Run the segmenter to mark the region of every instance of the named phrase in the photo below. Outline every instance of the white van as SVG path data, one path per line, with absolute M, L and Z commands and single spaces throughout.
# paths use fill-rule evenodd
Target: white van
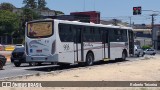
M 136 57 L 142 56 L 143 57 L 144 56 L 144 52 L 140 45 L 134 45 L 134 55 L 138 56 Z

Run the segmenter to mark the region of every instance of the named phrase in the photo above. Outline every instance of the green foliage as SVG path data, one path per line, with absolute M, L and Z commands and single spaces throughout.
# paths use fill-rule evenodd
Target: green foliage
M 142 46 L 142 49 L 146 50 L 144 49 L 150 49 L 152 47 L 148 45 L 143 45 L 145 46 Z
M 18 29 L 19 27 L 19 22 L 20 24 L 18 16 L 15 14 L 9 11 L 5 10 L 0 10 L 0 34 L 3 35 L 5 33 L 11 35 L 11 34 L 13 31 Z
M 47 9 L 46 6 L 46 1 L 44 0 L 23 0 L 23 4 L 25 4 L 24 8 L 25 6 L 25 8 L 36 9 L 43 10 Z
M 22 44 L 23 43 L 23 39 L 14 38 L 13 40 L 13 44 Z
M 23 4 L 25 4 L 25 6 L 23 7 L 27 8 L 36 9 L 37 8 L 37 4 L 36 0 L 23 0 Z
M 15 6 L 10 3 L 7 3 L 5 2 L 0 4 L 0 9 L 2 10 L 6 10 L 11 11 L 15 8 L 17 8 Z
M 23 10 L 22 16 L 25 20 L 23 21 L 30 21 L 34 19 L 39 19 L 40 17 L 41 16 L 37 13 L 35 13 L 33 9 L 25 8 Z
M 37 4 L 38 2 L 38 7 L 36 7 L 40 10 L 42 10 L 46 9 L 46 4 L 45 0 L 38 0 Z
M 65 14 L 61 11 L 55 11 L 56 13 L 56 15 L 63 15 Z

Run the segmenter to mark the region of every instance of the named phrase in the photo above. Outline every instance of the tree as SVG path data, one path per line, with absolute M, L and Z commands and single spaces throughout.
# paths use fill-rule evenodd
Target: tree
M 11 11 L 15 8 L 17 8 L 15 6 L 10 3 L 3 2 L 5 3 L 1 3 L 0 6 L 0 10 L 6 10 Z
M 5 10 L 0 10 L 0 35 L 3 35 L 4 33 L 10 35 L 13 33 L 11 32 L 15 32 L 13 31 L 18 30 L 19 26 L 19 20 L 17 14 L 15 14 L 9 11 Z
M 24 21 L 30 21 L 35 19 L 39 19 L 40 17 L 41 16 L 37 13 L 33 11 L 35 10 L 27 8 L 23 8 L 23 12 L 21 17 L 24 19 L 26 20 Z
M 37 8 L 37 4 L 36 0 L 23 0 L 23 4 L 25 4 L 25 6 L 23 7 L 27 8 L 36 9 Z
M 55 11 L 56 13 L 56 15 L 63 15 L 65 14 L 61 11 Z
M 23 30 L 22 31 L 24 31 L 26 21 L 27 22 L 35 19 L 39 19 L 40 17 L 41 16 L 37 13 L 35 13 L 33 9 L 25 8 L 23 8 L 23 12 L 21 16 L 21 19 L 22 25 L 21 25 Z M 24 33 L 25 32 L 23 32 L 23 33 Z
M 38 8 L 39 10 L 43 10 L 46 9 L 46 4 L 45 0 L 38 0 L 37 4 L 38 2 Z

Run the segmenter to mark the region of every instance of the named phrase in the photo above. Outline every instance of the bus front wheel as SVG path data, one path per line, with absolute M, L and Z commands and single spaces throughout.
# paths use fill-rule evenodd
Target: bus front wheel
M 121 57 L 122 61 L 126 60 L 126 58 L 127 56 L 125 51 L 123 51 L 122 54 L 122 59 Z

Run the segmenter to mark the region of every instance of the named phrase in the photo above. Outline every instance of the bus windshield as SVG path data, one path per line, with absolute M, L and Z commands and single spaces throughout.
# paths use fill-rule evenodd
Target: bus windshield
M 27 28 L 27 36 L 31 38 L 44 37 L 48 37 L 52 35 L 53 33 L 53 26 L 51 25 L 53 25 L 51 21 L 44 21 L 46 22 L 42 21 L 44 22 L 32 22 L 28 23 Z

